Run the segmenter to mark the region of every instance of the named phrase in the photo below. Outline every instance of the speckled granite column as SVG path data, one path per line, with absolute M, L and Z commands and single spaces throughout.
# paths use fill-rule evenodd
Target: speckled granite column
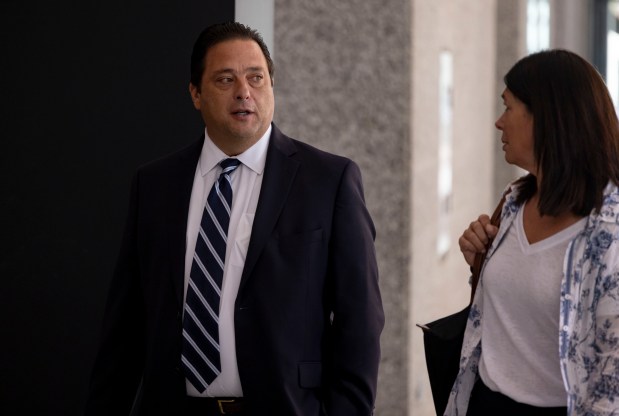
M 367 204 L 375 222 L 377 233 L 376 243 L 381 279 L 381 285 L 387 324 L 382 337 L 383 358 L 381 363 L 376 414 L 387 416 L 407 414 L 408 356 L 408 296 L 410 169 L 410 0 L 392 0 L 388 2 L 357 0 L 331 1 L 319 0 L 309 1 L 275 0 L 274 45 L 276 108 L 275 120 L 279 127 L 289 135 L 328 151 L 349 157 L 359 164 L 363 174 Z

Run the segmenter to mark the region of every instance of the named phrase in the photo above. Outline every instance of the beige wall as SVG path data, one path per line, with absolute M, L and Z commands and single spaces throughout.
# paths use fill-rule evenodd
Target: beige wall
M 410 239 L 411 249 L 410 324 L 423 323 L 458 310 L 466 305 L 470 291 L 468 284 L 468 269 L 458 250 L 457 240 L 462 231 L 481 211 L 489 209 L 492 205 L 493 145 L 496 138 L 493 128 L 496 95 L 495 86 L 496 2 L 492 0 L 469 1 L 465 0 L 439 1 L 415 0 L 412 9 L 412 59 L 411 88 L 412 92 L 411 155 L 411 195 L 412 215 Z M 438 68 L 439 54 L 444 50 L 451 51 L 453 58 L 453 200 L 450 226 L 452 247 L 446 255 L 439 259 L 436 249 L 437 219 L 438 95 Z M 410 362 L 409 415 L 433 415 L 433 408 L 425 364 L 421 331 L 417 329 L 410 332 L 409 345 Z
M 496 95 L 494 103 L 495 107 L 495 119 L 497 119 L 504 110 L 503 102 L 499 97 L 505 87 L 503 80 L 504 76 L 515 62 L 527 54 L 526 37 L 527 0 L 517 0 L 503 1 L 497 0 L 497 16 L 496 57 L 495 75 Z M 494 151 L 493 166 L 493 198 L 498 199 L 509 183 L 524 173 L 520 168 L 506 164 L 501 143 L 499 139 L 500 135 L 497 133 L 493 147 Z

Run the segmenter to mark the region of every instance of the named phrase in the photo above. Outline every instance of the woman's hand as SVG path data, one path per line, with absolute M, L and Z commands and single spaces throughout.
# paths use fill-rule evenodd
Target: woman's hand
M 495 237 L 498 231 L 498 227 L 491 225 L 489 215 L 481 214 L 476 221 L 471 222 L 468 228 L 463 233 L 458 241 L 460 249 L 469 267 L 473 265 L 476 254 L 479 253 L 485 252 L 486 245 L 490 239 Z

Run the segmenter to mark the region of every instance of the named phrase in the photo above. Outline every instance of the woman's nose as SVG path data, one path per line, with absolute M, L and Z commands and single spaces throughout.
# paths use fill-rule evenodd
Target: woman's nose
M 497 129 L 502 131 L 503 129 L 503 127 L 502 116 L 495 121 L 495 126 Z

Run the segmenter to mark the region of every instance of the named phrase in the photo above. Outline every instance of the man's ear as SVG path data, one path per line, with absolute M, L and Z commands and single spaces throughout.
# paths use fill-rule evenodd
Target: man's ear
M 200 93 L 199 88 L 192 83 L 190 81 L 189 86 L 189 93 L 190 93 L 193 104 L 196 109 L 199 110 L 201 106 L 200 103 Z

